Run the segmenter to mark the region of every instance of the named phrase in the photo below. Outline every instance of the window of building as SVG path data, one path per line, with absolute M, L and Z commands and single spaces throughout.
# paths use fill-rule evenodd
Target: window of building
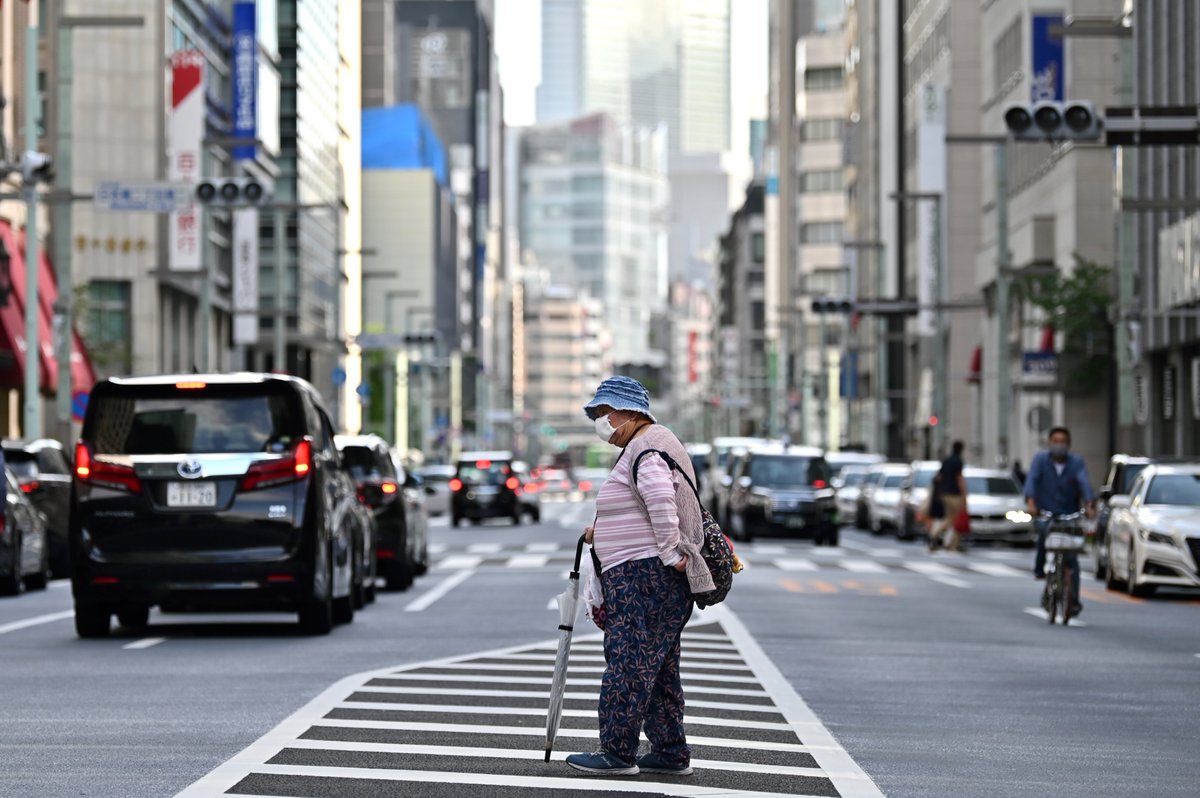
M 800 175 L 800 191 L 804 193 L 841 191 L 844 186 L 844 172 L 841 168 L 829 170 L 816 170 L 804 172 Z
M 765 303 L 761 301 L 756 301 L 751 303 L 751 328 L 758 330 L 765 329 Z
M 131 283 L 126 281 L 92 280 L 88 286 L 86 299 L 87 345 L 94 361 L 105 370 L 115 373 L 127 373 L 132 371 L 131 320 Z
M 836 118 L 820 118 L 806 120 L 801 128 L 802 139 L 806 141 L 833 141 L 842 139 L 843 120 Z
M 996 41 L 993 46 L 993 94 L 998 95 L 1002 92 L 1005 85 L 1021 71 L 1022 65 L 1022 18 L 1020 14 Z
M 804 76 L 804 87 L 806 91 L 827 91 L 841 89 L 844 85 L 844 73 L 842 67 L 821 67 L 806 70 Z
M 753 233 L 750 240 L 751 246 L 751 256 L 754 263 L 763 263 L 765 260 L 765 233 Z
M 594 227 L 592 228 L 574 228 L 572 232 L 572 243 L 574 246 L 597 245 L 603 243 L 603 228 Z
M 802 243 L 840 243 L 843 239 L 843 224 L 839 222 L 817 222 L 813 223 L 802 224 L 800 230 L 800 239 Z

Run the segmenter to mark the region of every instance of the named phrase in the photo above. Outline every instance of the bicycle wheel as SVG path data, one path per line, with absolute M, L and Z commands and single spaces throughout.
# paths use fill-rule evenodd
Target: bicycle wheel
M 1056 618 L 1061 604 L 1062 594 L 1061 575 L 1062 571 L 1060 559 L 1056 555 L 1053 564 L 1054 569 L 1052 574 L 1047 578 L 1047 586 L 1050 592 L 1049 600 L 1047 609 L 1048 623 L 1052 625 L 1056 622 Z
M 1072 573 L 1070 567 L 1064 564 L 1063 569 L 1062 600 L 1062 625 L 1068 625 L 1071 615 L 1071 610 L 1075 603 L 1076 599 L 1074 595 Z

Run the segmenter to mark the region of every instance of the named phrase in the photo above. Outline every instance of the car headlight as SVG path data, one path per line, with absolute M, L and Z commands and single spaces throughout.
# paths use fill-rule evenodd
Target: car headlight
M 1005 518 L 1009 521 L 1014 523 L 1023 524 L 1031 522 L 1033 517 L 1030 513 L 1022 510 L 1011 510 L 1005 513 Z
M 1143 529 L 1139 531 L 1146 542 L 1175 547 L 1174 537 L 1169 534 L 1150 530 Z

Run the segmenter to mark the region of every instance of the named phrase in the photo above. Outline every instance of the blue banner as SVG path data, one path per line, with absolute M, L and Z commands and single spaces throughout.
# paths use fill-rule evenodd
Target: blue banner
M 257 72 L 256 10 L 254 2 L 236 2 L 233 6 L 233 26 L 231 50 L 232 79 L 233 133 L 234 138 L 253 139 L 257 137 Z M 256 157 L 256 147 L 252 145 L 239 145 L 230 149 L 234 159 L 252 159 Z
M 1053 33 L 1050 28 L 1061 26 L 1064 21 L 1062 14 L 1032 15 L 1031 46 L 1031 98 L 1032 102 L 1045 101 L 1064 101 L 1064 49 L 1062 33 Z

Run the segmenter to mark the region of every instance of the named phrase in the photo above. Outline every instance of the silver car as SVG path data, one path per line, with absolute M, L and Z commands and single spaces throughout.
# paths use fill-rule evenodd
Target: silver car
M 426 511 L 429 516 L 438 516 L 448 514 L 450 507 L 450 494 L 449 481 L 454 477 L 456 469 L 454 465 L 427 465 L 416 470 L 417 474 L 422 477 L 426 489 L 425 504 Z
M 854 522 L 862 485 L 871 469 L 868 465 L 847 465 L 842 468 L 840 475 L 833 478 L 831 482 L 836 491 L 836 503 L 839 524 L 848 525 Z
M 917 516 L 928 497 L 933 481 L 941 466 L 940 461 L 931 460 L 927 461 L 914 461 L 911 465 L 911 471 L 901 488 L 902 517 L 897 532 L 898 538 L 907 540 L 915 538 L 919 534 L 924 535 L 928 531 L 916 522 Z
M 1123 587 L 1134 597 L 1150 596 L 1160 586 L 1200 588 L 1200 465 L 1150 465 L 1144 469 L 1134 482 L 1129 495 L 1117 495 L 1108 500 L 1112 509 L 1106 539 L 1108 554 L 1107 586 L 1111 589 Z
M 1029 545 L 1037 539 L 1033 518 L 1028 512 L 1022 489 L 1008 470 L 973 468 L 966 468 L 963 472 L 968 494 L 967 507 L 970 518 L 970 539 L 977 541 L 994 541 Z
M 900 488 L 910 472 L 909 466 L 904 464 L 888 464 L 881 468 L 881 476 L 874 486 L 867 501 L 868 527 L 873 534 L 881 534 L 887 528 L 898 528 L 901 519 Z

